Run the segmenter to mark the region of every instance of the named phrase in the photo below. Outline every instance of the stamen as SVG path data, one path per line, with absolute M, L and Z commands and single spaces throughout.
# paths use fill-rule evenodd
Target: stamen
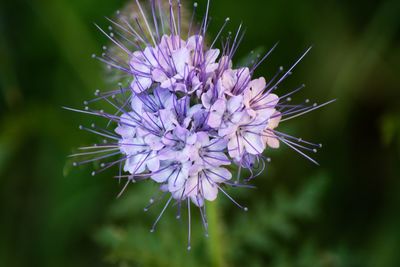
M 301 116 L 312 111 L 320 108 L 332 103 L 336 101 L 336 99 L 332 99 L 334 100 L 331 100 L 327 102 L 320 105 L 315 106 L 312 108 L 308 110 L 303 112 L 287 118 L 282 119 L 281 122 L 287 121 L 294 118 Z
M 139 2 L 139 0 L 136 0 L 137 5 L 144 20 L 146 26 L 148 30 L 150 36 L 152 40 L 154 45 L 156 46 L 157 45 L 155 39 L 154 40 L 154 35 L 151 28 L 150 27 L 145 14 L 144 13 L 141 6 Z
M 222 189 L 219 185 L 215 184 L 222 193 L 232 202 L 241 209 L 245 211 L 248 211 L 248 208 L 246 207 L 244 207 L 237 202 L 226 192 Z
M 190 200 L 188 197 L 187 201 L 188 215 L 188 243 L 187 250 L 191 251 L 191 217 L 190 204 Z
M 155 230 L 155 228 L 157 224 L 161 218 L 164 213 L 166 209 L 170 203 L 172 199 L 172 195 L 168 200 L 161 212 L 154 223 L 150 231 L 150 232 L 154 232 Z

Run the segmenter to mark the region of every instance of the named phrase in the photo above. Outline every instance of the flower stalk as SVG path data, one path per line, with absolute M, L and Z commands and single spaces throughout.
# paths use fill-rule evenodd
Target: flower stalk
M 209 231 L 208 241 L 208 245 L 211 262 L 211 266 L 218 267 L 223 267 L 227 266 L 224 248 L 224 225 L 219 208 L 219 203 L 214 201 L 215 202 L 207 202 L 207 212 Z

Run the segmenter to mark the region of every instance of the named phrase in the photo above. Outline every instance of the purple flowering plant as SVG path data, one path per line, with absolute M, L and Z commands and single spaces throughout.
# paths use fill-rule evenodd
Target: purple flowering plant
M 276 44 L 263 56 L 257 57 L 250 66 L 237 67 L 233 63 L 234 56 L 244 35 L 241 24 L 235 34 L 222 37 L 229 18 L 225 20 L 215 39 L 209 43 L 206 33 L 210 22 L 208 0 L 205 14 L 199 26 L 193 22 L 198 3 L 194 3 L 194 10 L 188 25 L 184 23 L 183 9 L 180 1 L 150 0 L 143 4 L 137 0 L 133 13 L 123 14 L 118 11 L 117 20 L 107 19 L 111 22 L 110 32 L 99 28 L 113 44 L 113 49 L 106 49 L 101 56 L 93 56 L 120 73 L 121 81 L 116 89 L 105 92 L 95 91 L 96 98 L 84 102 L 84 109 L 67 109 L 104 118 L 109 122 L 105 128 L 80 126 L 80 129 L 96 134 L 104 139 L 102 143 L 80 148 L 81 152 L 72 157 L 89 157 L 85 160 L 73 162 L 74 166 L 100 161 L 99 169 L 91 173 L 95 175 L 113 166 L 119 166 L 118 179 L 125 180 L 120 196 L 130 183 L 149 179 L 158 184 L 161 191 L 168 196 L 166 203 L 151 229 L 153 231 L 164 212 L 173 200 L 177 203 L 179 219 L 182 206 L 186 206 L 189 213 L 189 250 L 190 246 L 190 207 L 192 203 L 199 208 L 205 232 L 208 227 L 204 202 L 216 200 L 218 193 L 222 193 L 241 209 L 248 209 L 235 201 L 227 192 L 228 187 L 251 187 L 248 182 L 262 172 L 269 158 L 264 155 L 267 150 L 279 148 L 280 144 L 285 144 L 311 161 L 317 163 L 305 152 L 316 152 L 321 145 L 293 137 L 278 130 L 279 124 L 324 106 L 332 101 L 320 105 L 308 103 L 291 104 L 291 96 L 302 89 L 304 85 L 280 96 L 276 94 L 277 89 L 307 53 L 310 48 L 286 71 L 281 67 L 268 81 L 263 77 L 254 77 L 254 70 L 276 49 Z M 93 108 L 92 104 L 101 101 L 115 109 L 109 112 Z M 248 169 L 249 177 L 242 177 L 242 169 Z

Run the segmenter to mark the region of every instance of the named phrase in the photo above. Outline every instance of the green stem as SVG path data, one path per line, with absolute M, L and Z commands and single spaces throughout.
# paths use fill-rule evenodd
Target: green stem
M 209 232 L 208 243 L 209 250 L 212 266 L 218 267 L 222 267 L 227 266 L 225 261 L 224 252 L 224 244 L 222 244 L 223 240 L 223 224 L 221 218 L 220 220 L 220 215 L 217 201 L 207 202 L 207 215 Z

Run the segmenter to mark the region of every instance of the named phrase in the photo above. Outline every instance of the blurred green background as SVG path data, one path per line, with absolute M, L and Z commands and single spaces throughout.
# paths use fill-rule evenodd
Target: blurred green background
M 230 194 L 250 208 L 248 213 L 242 212 L 221 195 L 211 207 L 218 216 L 210 217 L 211 231 L 209 239 L 203 236 L 199 217 L 195 216 L 192 251 L 186 251 L 186 222 L 174 220 L 175 210 L 169 209 L 155 233 L 151 234 L 149 230 L 162 205 L 155 206 L 147 213 L 142 212 L 156 188 L 152 183 L 131 185 L 121 199 L 115 199 L 121 187 L 113 178 L 116 168 L 93 178 L 90 174 L 93 166 L 74 169 L 67 157 L 76 147 L 96 142 L 98 137 L 77 130 L 79 124 L 90 124 L 92 118 L 63 110 L 61 106 L 82 107 L 82 101 L 90 98 L 96 88 L 108 89 L 113 87 L 103 79 L 103 66 L 90 58 L 92 53 L 99 53 L 103 44 L 108 44 L 106 39 L 93 25 L 93 21 L 107 27 L 104 17 L 123 7 L 126 1 L 64 0 L 0 0 L 0 266 L 270 266 L 373 267 L 400 266 L 400 1 L 342 1 L 212 0 L 210 36 L 215 35 L 226 16 L 231 17 L 232 29 L 243 22 L 247 32 L 237 58 L 246 57 L 251 49 L 264 50 L 280 40 L 278 48 L 256 74 L 270 77 L 278 67 L 291 65 L 309 45 L 313 45 L 313 49 L 279 90 L 281 95 L 304 82 L 307 86 L 294 100 L 302 101 L 306 98 L 320 102 L 338 98 L 337 102 L 313 113 L 281 125 L 281 130 L 305 139 L 323 143 L 325 147 L 315 156 L 322 166 L 315 166 L 287 147 L 267 153 L 272 159 L 265 173 L 254 181 L 257 189 L 229 189 Z M 198 0 L 204 10 L 205 0 Z

